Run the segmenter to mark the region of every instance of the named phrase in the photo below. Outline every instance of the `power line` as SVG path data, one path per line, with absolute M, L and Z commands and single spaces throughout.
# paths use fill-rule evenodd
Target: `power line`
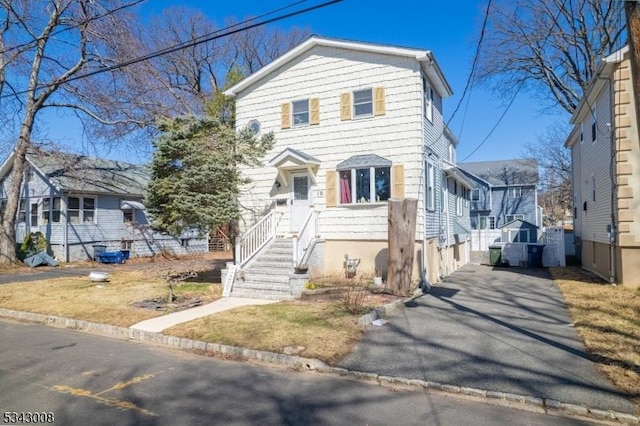
M 465 161 L 475 153 L 478 149 L 484 145 L 484 144 L 490 137 L 504 118 L 515 100 L 521 89 L 524 85 L 524 79 L 518 87 L 514 95 L 501 115 L 490 131 L 487 135 L 476 147 L 473 151 L 464 158 L 461 162 Z
M 224 28 L 199 37 L 188 42 L 182 43 L 136 58 L 93 71 L 64 79 L 62 82 L 45 84 L 35 87 L 34 90 L 40 90 L 58 84 L 63 84 L 111 71 L 116 70 L 174 52 L 225 37 L 254 28 L 276 22 L 335 4 L 344 0 L 332 0 L 262 21 L 247 25 L 243 25 L 256 20 L 307 1 L 308 0 L 301 0 L 271 11 L 261 15 Z M 9 95 L 0 96 L 0 99 L 22 94 L 29 93 L 30 89 L 15 92 Z M 242 25 L 243 27 L 231 30 L 229 30 Z
M 133 2 L 110 10 L 109 10 L 103 14 L 93 16 L 72 26 L 69 26 L 54 32 L 45 37 L 37 37 L 30 41 L 14 46 L 10 47 L 3 51 L 0 51 L 0 55 L 25 47 L 29 46 L 47 38 L 55 37 L 60 34 L 76 28 L 78 28 L 91 22 L 111 15 L 121 10 L 135 6 L 147 0 L 137 0 Z
M 443 129 L 439 136 L 426 146 L 424 150 L 426 151 L 439 142 L 444 135 L 445 131 L 449 126 L 450 123 L 453 119 L 460 107 L 466 95 L 472 84 L 472 80 L 478 60 L 481 46 L 485 33 L 492 0 L 489 0 L 487 4 L 480 35 L 472 63 L 472 67 L 461 97 L 458 102 L 458 103 L 451 116 L 444 125 Z M 462 133 L 462 125 L 461 128 L 459 135 Z
M 514 95 L 497 121 L 490 131 L 488 135 L 476 146 L 470 154 L 465 157 L 462 161 L 463 162 L 472 156 L 488 139 L 493 133 L 506 115 L 509 110 L 513 104 L 517 96 L 527 80 L 523 79 L 518 86 Z M 566 0 L 564 0 L 560 6 L 558 12 L 554 18 L 551 26 L 550 26 L 548 35 L 543 40 L 540 46 L 541 51 L 544 47 L 544 46 L 553 33 L 553 30 L 557 24 L 563 9 L 565 6 Z
M 460 99 L 450 118 L 449 119 L 446 124 L 447 128 L 459 109 L 467 92 L 470 88 L 472 84 L 472 81 L 479 58 L 481 45 L 484 38 L 485 33 L 488 21 L 489 14 L 492 1 L 493 0 L 489 0 L 486 8 L 480 35 L 476 48 L 472 65 L 471 70 L 464 89 Z

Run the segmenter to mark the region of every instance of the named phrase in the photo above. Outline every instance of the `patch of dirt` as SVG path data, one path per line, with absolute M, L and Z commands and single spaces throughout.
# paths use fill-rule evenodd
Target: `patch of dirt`
M 158 311 L 180 311 L 202 305 L 203 301 L 199 298 L 192 298 L 188 299 L 184 297 L 177 296 L 172 303 L 167 303 L 167 298 L 159 298 L 147 299 L 139 302 L 135 302 L 131 305 L 134 307 Z

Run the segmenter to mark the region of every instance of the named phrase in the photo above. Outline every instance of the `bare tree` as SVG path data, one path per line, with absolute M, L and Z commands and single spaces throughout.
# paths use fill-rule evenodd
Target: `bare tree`
M 621 47 L 625 39 L 623 2 L 618 0 L 503 0 L 494 4 L 491 10 L 490 23 L 482 47 L 477 78 L 487 83 L 501 95 L 512 96 L 514 90 L 524 85 L 536 93 L 542 99 L 553 105 L 559 105 L 569 113 L 573 113 L 580 101 L 587 85 L 592 80 L 600 59 Z
M 111 0 L 98 2 L 87 0 L 0 0 L 0 14 L 3 19 L 0 34 L 0 98 L 3 114 L 19 123 L 16 135 L 12 168 L 9 178 L 5 208 L 0 213 L 1 224 L 0 237 L 0 265 L 15 262 L 15 220 L 27 153 L 32 144 L 32 132 L 39 113 L 48 107 L 67 107 L 106 123 L 120 125 L 125 129 L 141 125 L 140 120 L 131 114 L 104 119 L 97 115 L 98 109 L 92 109 L 90 93 L 79 92 L 78 77 L 104 68 L 106 64 L 104 53 L 109 51 L 109 45 L 122 39 L 123 29 L 127 28 L 127 9 L 140 1 Z M 102 75 L 100 81 L 109 81 Z M 94 86 L 92 92 L 98 92 Z
M 5 123 L 3 130 L 13 149 L 13 161 L 4 208 L 0 209 L 0 264 L 15 262 L 15 220 L 27 153 L 34 143 L 32 139 L 39 113 L 47 108 L 63 108 L 76 114 L 93 142 L 107 141 L 111 148 L 126 141 L 147 148 L 157 131 L 154 124 L 158 119 L 206 112 L 209 99 L 227 83 L 227 76 L 252 72 L 300 41 L 307 33 L 297 30 L 288 35 L 283 31 L 259 28 L 229 37 L 193 44 L 215 35 L 216 27 L 199 13 L 174 9 L 143 24 L 137 16 L 133 7 L 143 0 L 0 0 L 0 117 Z
M 545 226 L 556 225 L 565 218 L 565 212 L 572 207 L 572 172 L 571 151 L 562 146 L 570 130 L 567 124 L 557 123 L 548 127 L 543 134 L 539 135 L 536 143 L 530 142 L 525 146 L 523 154 L 528 157 L 532 157 L 537 160 L 540 171 L 540 193 L 539 202 L 543 209 Z

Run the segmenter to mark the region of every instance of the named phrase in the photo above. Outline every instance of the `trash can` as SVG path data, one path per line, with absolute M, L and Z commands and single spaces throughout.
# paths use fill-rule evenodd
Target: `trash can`
M 98 261 L 99 259 L 99 255 L 105 252 L 107 248 L 107 246 L 105 245 L 101 245 L 97 244 L 92 246 L 93 248 L 93 259 L 94 261 Z
M 130 256 L 130 250 L 128 249 L 121 249 L 120 251 L 123 256 L 123 263 L 129 260 Z
M 527 244 L 528 262 L 528 266 L 535 268 L 543 268 L 543 261 L 542 263 L 544 245 L 542 244 Z
M 489 246 L 489 264 L 492 266 L 499 266 L 501 265 L 501 261 L 502 247 L 500 246 Z

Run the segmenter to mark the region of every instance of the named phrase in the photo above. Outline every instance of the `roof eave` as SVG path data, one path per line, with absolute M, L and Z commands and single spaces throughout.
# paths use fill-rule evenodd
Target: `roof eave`
M 253 84 L 288 62 L 307 51 L 316 46 L 322 46 L 331 47 L 375 53 L 380 53 L 397 56 L 414 57 L 417 61 L 430 65 L 424 69 L 429 75 L 430 79 L 435 82 L 439 93 L 443 97 L 451 96 L 452 91 L 431 51 L 380 45 L 349 41 L 344 41 L 313 36 L 273 61 L 264 67 L 223 92 L 226 96 L 235 97 L 245 90 Z
M 609 79 L 615 65 L 623 61 L 629 51 L 628 45 L 621 49 L 602 59 L 596 70 L 594 77 L 588 84 L 581 101 L 574 112 L 570 120 L 570 124 L 574 125 L 583 120 L 584 116 L 588 113 L 589 105 L 593 104 L 594 98 Z

